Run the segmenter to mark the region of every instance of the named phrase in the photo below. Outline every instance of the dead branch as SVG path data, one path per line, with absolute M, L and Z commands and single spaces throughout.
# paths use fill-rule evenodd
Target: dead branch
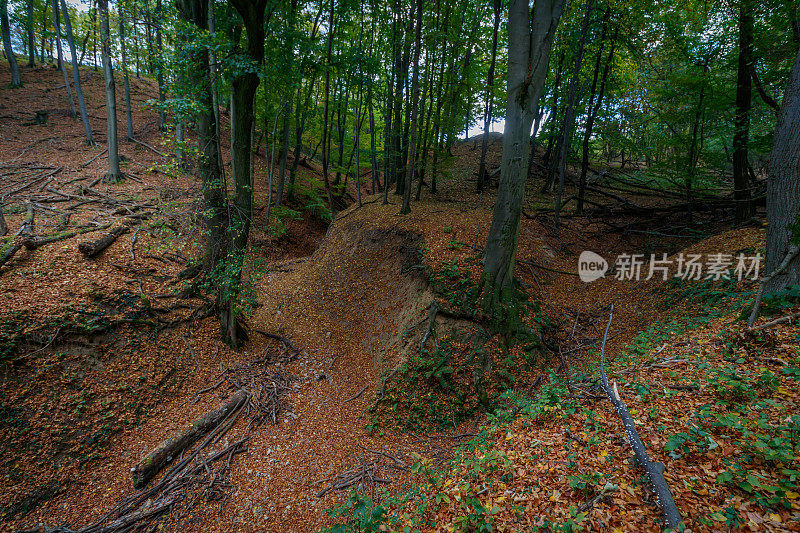
M 211 430 L 215 428 L 233 411 L 242 405 L 248 398 L 247 391 L 239 390 L 221 405 L 193 422 L 186 428 L 174 433 L 162 442 L 154 449 L 139 461 L 137 465 L 131 469 L 134 487 L 142 488 L 169 462 Z
M 639 436 L 633 419 L 626 405 L 620 398 L 616 384 L 610 387 L 605 371 L 605 349 L 609 331 L 613 318 L 613 305 L 612 303 L 601 347 L 601 384 L 610 401 L 615 408 L 625 428 L 628 439 L 638 462 L 644 469 L 656 494 L 657 502 L 661 508 L 664 520 L 664 524 L 667 529 L 677 529 L 683 520 L 675 504 L 668 485 L 663 475 L 665 468 L 663 464 L 651 460 L 647 451 Z
M 366 391 L 369 386 L 369 384 L 367 384 L 355 394 L 342 402 L 343 403 L 347 403 L 358 398 Z
M 130 227 L 122 225 L 124 226 L 119 226 L 111 231 L 105 236 L 95 241 L 86 241 L 79 244 L 78 248 L 81 253 L 89 259 L 98 255 L 116 241 L 118 237 L 128 232 Z
M 74 237 L 78 235 L 100 230 L 104 230 L 109 228 L 112 224 L 106 224 L 106 225 L 95 227 L 80 228 L 68 231 L 64 231 L 50 235 L 30 238 L 24 241 L 25 247 L 29 250 L 34 250 L 44 245 Z
M 800 318 L 800 313 L 793 313 L 795 314 L 788 315 L 750 328 L 749 329 L 753 331 L 759 330 L 767 328 L 784 323 L 790 323 L 794 320 Z

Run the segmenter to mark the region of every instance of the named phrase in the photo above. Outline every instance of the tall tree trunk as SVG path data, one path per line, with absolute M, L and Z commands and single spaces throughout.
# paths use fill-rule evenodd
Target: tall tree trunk
M 706 88 L 706 79 L 708 67 L 709 57 L 707 57 L 703 66 L 703 73 L 694 120 L 692 126 L 690 143 L 687 158 L 687 164 L 685 174 L 685 188 L 686 200 L 688 207 L 688 220 L 691 222 L 693 218 L 693 188 L 697 166 L 697 162 L 699 158 L 698 140 L 700 131 L 700 126 L 704 112 L 704 107 Z
M 562 50 L 557 67 L 550 115 L 548 118 L 550 125 L 548 136 L 548 142 L 543 161 L 543 166 L 546 170 L 545 177 L 545 181 L 541 190 L 542 193 L 548 192 L 552 185 L 554 172 L 551 168 L 551 159 L 553 152 L 555 142 L 558 135 L 558 130 L 557 126 L 559 123 L 558 117 L 559 109 L 559 90 L 563 72 L 563 65 L 566 51 Z
M 223 177 L 220 173 L 216 120 L 217 116 L 212 106 L 213 102 L 211 87 L 213 76 L 209 53 L 205 48 L 197 47 L 188 53 L 194 54 L 192 67 L 181 75 L 204 88 L 200 92 L 200 112 L 197 122 L 199 157 L 198 162 L 198 169 L 202 182 L 204 199 L 206 206 L 206 226 L 207 232 L 203 262 L 203 270 L 210 280 L 218 280 L 219 276 L 213 276 L 223 268 L 222 262 L 226 258 L 228 249 L 227 234 L 228 227 L 227 198 L 227 188 Z M 178 10 L 183 19 L 194 24 L 201 30 L 209 27 L 209 0 L 178 0 Z M 218 289 L 219 304 L 222 305 L 221 293 Z
M 126 51 L 123 7 L 120 2 L 118 5 L 119 33 L 121 56 L 121 60 L 124 77 L 124 94 L 126 110 L 127 141 L 132 141 L 134 137 L 133 123 L 132 118 L 131 101 L 129 77 L 127 64 Z
M 11 44 L 9 19 L 7 6 L 8 0 L 0 0 L 0 29 L 2 29 L 2 35 L 4 50 L 9 64 L 11 75 L 11 87 L 22 87 L 22 82 L 16 58 Z
M 58 69 L 62 72 L 68 97 L 72 118 L 77 115 L 73 98 L 71 85 L 66 70 L 63 58 L 63 52 L 61 44 L 60 19 L 60 11 L 58 5 L 58 0 L 52 0 L 52 8 L 54 28 L 54 37 L 56 44 L 58 59 Z
M 734 122 L 733 153 L 733 171 L 735 210 L 735 223 L 741 223 L 752 217 L 753 211 L 747 170 L 748 166 L 748 152 L 750 117 L 752 102 L 752 90 L 751 73 L 754 23 L 753 10 L 753 0 L 740 0 L 739 19 L 739 51 L 737 77 L 736 104 L 736 112 Z
M 594 0 L 588 0 L 584 17 L 573 74 L 570 84 L 569 99 L 565 111 L 565 115 L 559 162 L 559 179 L 554 208 L 554 227 L 557 234 L 559 231 L 559 222 L 565 177 L 567 156 L 569 149 L 572 132 L 574 127 L 576 99 L 586 38 L 588 34 Z
M 598 92 L 596 101 L 594 100 L 596 80 L 603 48 L 602 43 L 595 69 L 595 76 L 592 87 L 592 93 L 589 100 L 587 120 L 584 133 L 581 172 L 579 180 L 579 186 L 577 206 L 577 213 L 582 214 L 584 207 L 586 184 L 588 170 L 589 166 L 590 146 L 591 137 L 595 120 L 601 108 L 608 76 L 612 68 L 617 35 L 618 37 L 619 26 L 617 26 L 611 39 L 610 50 L 603 71 Z M 604 23 L 604 34 L 608 18 Z
M 162 33 L 161 29 L 163 16 L 162 9 L 162 0 L 156 0 L 155 20 L 156 26 L 155 28 L 157 53 L 155 57 L 159 100 L 159 122 L 158 127 L 160 131 L 165 131 L 166 127 L 166 120 L 164 106 L 165 97 L 163 59 L 163 50 Z
M 237 349 L 241 346 L 242 336 L 236 314 L 236 304 L 241 283 L 241 273 L 252 217 L 252 206 L 253 194 L 250 169 L 252 150 L 253 103 L 259 83 L 258 72 L 264 59 L 265 19 L 265 10 L 268 0 L 231 0 L 232 5 L 242 18 L 247 34 L 247 53 L 254 68 L 233 78 L 232 83 L 232 102 L 233 140 L 231 148 L 235 198 L 230 220 L 232 237 L 229 258 L 229 276 L 222 291 L 223 296 L 220 315 L 223 341 Z
M 111 60 L 108 4 L 108 0 L 97 0 L 100 12 L 101 34 L 102 47 L 101 54 L 104 74 L 106 98 L 107 142 L 108 163 L 109 167 L 106 180 L 113 183 L 122 180 L 123 176 L 120 170 L 119 163 L 117 131 L 117 119 L 114 77 Z
M 324 90 L 324 100 L 322 142 L 322 162 L 324 183 L 330 209 L 333 212 L 335 208 L 333 203 L 333 199 L 329 177 L 329 153 L 326 145 L 329 141 L 328 123 L 329 111 L 330 89 L 330 76 L 332 52 L 333 40 L 335 28 L 334 23 L 334 16 L 335 0 L 330 0 L 329 21 L 327 40 L 326 60 Z
M 485 99 L 484 124 L 484 135 L 482 141 L 481 154 L 477 179 L 477 192 L 481 192 L 488 177 L 485 163 L 488 144 L 489 131 L 493 116 L 494 84 L 495 70 L 501 9 L 501 0 L 494 0 L 494 17 L 491 59 L 487 77 L 487 86 Z
M 800 244 L 800 52 L 797 53 L 784 96 L 782 106 L 773 140 L 767 185 L 767 221 L 765 273 L 770 274 L 782 263 L 792 244 Z M 772 279 L 765 288 L 765 293 L 773 293 L 790 286 L 800 284 L 800 254 L 789 263 L 787 270 Z
M 63 18 L 65 26 L 67 39 L 71 52 L 72 66 L 73 76 L 79 109 L 86 137 L 86 141 L 87 145 L 94 145 L 92 130 L 89 121 L 83 92 L 80 78 L 79 63 L 77 56 L 72 26 L 65 0 L 61 0 L 61 5 L 64 16 Z
M 223 183 L 225 182 L 225 173 L 224 164 L 222 156 L 219 107 L 220 103 L 218 75 L 217 68 L 217 56 L 216 51 L 213 47 L 210 52 L 209 71 L 211 78 L 212 102 L 214 117 L 214 123 L 217 155 L 216 159 L 218 163 L 219 170 L 218 171 Z M 214 5 L 214 1 L 208 1 L 208 30 L 212 35 L 216 32 Z M 176 126 L 176 129 L 184 130 L 182 117 Z
M 27 67 L 35 67 L 35 49 L 34 26 L 34 0 L 27 0 L 26 5 L 27 15 L 26 19 L 27 29 L 27 40 L 29 57 Z
M 513 306 L 505 307 L 513 299 L 514 283 L 514 270 L 522 205 L 524 194 L 531 127 L 547 74 L 549 58 L 556 29 L 566 0 L 538 0 L 534 3 L 532 19 L 527 0 L 510 0 L 509 8 L 508 81 L 505 130 L 503 140 L 501 177 L 484 256 L 484 266 L 481 284 L 484 310 L 499 324 L 506 323 L 509 328 L 514 329 Z
M 412 80 L 411 91 L 411 106 L 409 122 L 409 129 L 410 135 L 406 168 L 406 174 L 402 207 L 400 213 L 405 214 L 411 213 L 410 203 L 413 180 L 416 169 L 416 157 L 418 134 L 418 112 L 420 95 L 419 97 L 419 79 L 422 25 L 423 0 L 417 0 L 416 9 L 415 37 Z
M 370 158 L 371 168 L 372 190 L 372 194 L 375 194 L 380 185 L 379 167 L 377 162 L 376 139 L 374 112 L 373 106 L 372 81 L 370 78 L 368 90 L 368 106 L 370 133 Z

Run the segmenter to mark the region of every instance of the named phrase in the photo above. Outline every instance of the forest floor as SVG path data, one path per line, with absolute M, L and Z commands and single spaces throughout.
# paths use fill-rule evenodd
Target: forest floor
M 310 531 L 357 517 L 363 530 L 517 530 L 586 528 L 636 531 L 657 530 L 659 511 L 632 460 L 617 416 L 596 386 L 598 345 L 611 303 L 614 307 L 608 370 L 633 414 L 652 457 L 666 465 L 666 476 L 687 525 L 694 531 L 798 530 L 798 329 L 789 323 L 749 333 L 740 317 L 755 288 L 754 281 L 619 281 L 611 275 L 587 285 L 576 275 L 578 254 L 590 249 L 608 258 L 624 253 L 763 253 L 764 235 L 760 226 L 731 230 L 722 210 L 698 212 L 690 225 L 675 196 L 644 194 L 645 189 L 624 187 L 624 172 L 609 172 L 591 180 L 607 192 L 589 194 L 594 208 L 585 216 L 565 215 L 558 235 L 552 230 L 551 195 L 539 193 L 541 171 L 532 180 L 520 233 L 517 272 L 531 300 L 539 303 L 526 321 L 546 333 L 550 344 L 513 355 L 529 361 L 493 381 L 493 393 L 510 385 L 528 395 L 504 394 L 500 410 L 487 414 L 472 395 L 467 341 L 456 332 L 474 327 L 468 320 L 434 316 L 430 310 L 455 305 L 480 274 L 479 250 L 489 229 L 494 189 L 473 193 L 480 139 L 459 143 L 446 163 L 436 196 L 425 190 L 409 216 L 400 216 L 398 196 L 385 205 L 364 187 L 364 205 L 339 212 L 330 225 L 314 210 L 300 209 L 281 226 L 264 227 L 266 159 L 256 157 L 256 211 L 243 298 L 249 309 L 250 342 L 238 353 L 218 341 L 218 319 L 205 315 L 202 299 L 182 299 L 179 273 L 202 252 L 196 213 L 202 197 L 197 179 L 178 170 L 157 127 L 157 113 L 142 104 L 157 94 L 152 82 L 132 78 L 135 135 L 144 144 L 121 142 L 125 171 L 134 176 L 120 184 L 93 183 L 105 173 L 101 148 L 84 145 L 80 120 L 70 117 L 62 80 L 53 68 L 24 69 L 25 90 L 8 90 L 8 69 L 0 66 L 1 194 L 11 235 L 20 228 L 33 205 L 35 236 L 67 228 L 98 230 L 18 253 L 0 269 L 0 352 L 2 359 L 0 450 L 0 505 L 3 530 L 62 525 L 77 530 L 96 521 L 133 493 L 130 469 L 162 440 L 229 396 L 228 376 L 267 376 L 286 385 L 274 424 L 236 423 L 225 437 L 226 444 L 247 436 L 246 452 L 229 456 L 223 487 L 164 517 L 166 531 Z M 101 75 L 86 69 L 84 86 L 96 140 L 103 145 L 105 128 Z M 100 256 L 87 260 L 77 247 L 128 221 L 135 223 Z M 320 181 L 313 162 L 300 168 L 301 197 L 293 206 L 311 202 Z M 499 165 L 500 138 L 491 137 L 489 169 Z M 294 357 L 285 346 L 256 329 L 288 338 L 299 351 Z M 25 125 L 36 110 L 48 110 L 47 125 Z M 789 297 L 773 304 L 780 313 L 797 303 Z M 332 518 L 324 510 L 344 505 L 346 513 Z M 370 502 L 348 493 L 357 486 Z M 118 110 L 124 110 L 119 79 Z M 433 315 L 432 339 L 425 331 Z

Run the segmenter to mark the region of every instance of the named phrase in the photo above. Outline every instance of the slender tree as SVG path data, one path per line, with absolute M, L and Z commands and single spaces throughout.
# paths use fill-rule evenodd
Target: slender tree
M 27 0 L 26 5 L 27 15 L 26 20 L 27 40 L 29 57 L 27 67 L 35 67 L 35 49 L 34 26 L 34 0 Z
M 87 145 L 94 145 L 93 135 L 88 115 L 80 78 L 80 72 L 72 25 L 65 0 L 61 0 L 61 5 L 68 44 L 70 48 L 71 53 L 73 77 L 78 104 L 79 109 L 85 133 Z
M 562 130 L 561 148 L 558 166 L 559 177 L 554 209 L 554 227 L 557 234 L 559 231 L 559 219 L 562 206 L 561 204 L 563 193 L 566 169 L 566 161 L 575 119 L 575 112 L 577 93 L 586 38 L 589 30 L 594 0 L 588 0 L 585 11 L 572 78 L 570 84 L 568 100 L 565 110 L 564 124 Z
M 124 87 L 124 93 L 127 131 L 126 139 L 131 142 L 134 137 L 131 103 L 130 86 L 127 62 L 125 35 L 125 29 L 124 8 L 122 2 L 120 2 L 118 15 L 120 48 L 121 54 L 121 62 L 123 71 Z
M 416 155 L 418 136 L 418 126 L 419 94 L 420 90 L 419 85 L 420 56 L 421 48 L 422 22 L 423 0 L 417 0 L 416 5 L 415 40 L 413 61 L 412 66 L 413 70 L 411 88 L 411 105 L 409 125 L 410 136 L 406 166 L 406 176 L 404 181 L 403 202 L 400 214 L 406 214 L 411 212 L 410 203 L 413 180 L 416 169 Z
M 122 180 L 123 176 L 119 164 L 117 129 L 117 119 L 115 89 L 115 85 L 111 60 L 109 23 L 108 0 L 97 0 L 100 13 L 101 37 L 101 53 L 104 75 L 106 99 L 107 139 L 108 171 L 105 177 L 108 182 L 114 183 Z
M 22 87 L 22 82 L 15 54 L 11 44 L 10 27 L 8 15 L 8 0 L 0 0 L 0 29 L 2 29 L 2 35 L 4 50 L 6 56 L 9 64 L 11 75 L 11 87 Z
M 752 80 L 751 76 L 754 23 L 753 10 L 753 0 L 740 0 L 739 13 L 739 29 L 737 82 L 736 97 L 736 109 L 734 123 L 733 152 L 733 171 L 735 210 L 735 223 L 742 223 L 752 216 L 753 210 L 748 179 L 748 151 L 750 120 L 752 101 Z
M 54 29 L 54 37 L 56 44 L 58 59 L 58 69 L 62 72 L 65 84 L 65 88 L 67 93 L 70 106 L 70 113 L 73 118 L 77 115 L 72 94 L 72 89 L 63 59 L 63 52 L 61 42 L 60 19 L 60 10 L 58 4 L 58 0 L 52 0 L 52 10 Z
M 259 83 L 258 73 L 264 60 L 265 16 L 267 0 L 231 0 L 231 4 L 241 17 L 246 31 L 246 55 L 241 58 L 249 67 L 237 71 L 233 77 L 231 90 L 232 106 L 232 143 L 231 148 L 233 176 L 235 191 L 234 203 L 230 219 L 232 237 L 230 242 L 229 269 L 230 274 L 223 292 L 220 316 L 224 342 L 238 349 L 244 339 L 236 314 L 236 305 L 241 279 L 241 270 L 247 245 L 252 217 L 253 190 L 251 180 L 253 103 Z
M 501 0 L 494 0 L 493 5 L 494 16 L 493 23 L 492 42 L 491 61 L 487 76 L 487 84 L 485 100 L 484 121 L 484 133 L 482 141 L 480 160 L 477 181 L 477 191 L 481 192 L 488 178 L 486 167 L 486 158 L 490 126 L 493 118 L 494 86 L 495 71 L 501 10 Z

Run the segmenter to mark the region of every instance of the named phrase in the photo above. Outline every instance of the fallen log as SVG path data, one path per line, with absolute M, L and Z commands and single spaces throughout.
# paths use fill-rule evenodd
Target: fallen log
M 128 232 L 130 228 L 127 226 L 118 226 L 103 237 L 95 241 L 86 241 L 79 244 L 78 248 L 81 253 L 89 259 L 98 255 L 116 241 L 118 237 Z
M 111 224 L 101 226 L 75 229 L 72 230 L 59 232 L 51 235 L 31 238 L 24 241 L 24 246 L 29 250 L 34 250 L 44 245 L 74 237 L 78 235 L 100 230 L 108 229 L 111 225 Z
M 188 427 L 173 434 L 161 443 L 153 450 L 140 460 L 138 464 L 131 469 L 134 488 L 142 488 L 168 463 L 174 458 L 179 456 L 182 451 L 189 447 L 210 431 L 218 426 L 228 415 L 248 399 L 248 393 L 244 390 L 239 390 L 216 409 L 209 412 L 193 422 Z
M 630 444 L 638 463 L 645 471 L 656 495 L 656 500 L 662 511 L 665 529 L 676 530 L 682 522 L 681 516 L 675 504 L 668 485 L 664 477 L 665 466 L 661 463 L 651 460 L 647 451 L 639 436 L 633 419 L 626 405 L 620 398 L 616 384 L 612 387 L 610 386 L 604 369 L 605 359 L 605 348 L 611 323 L 613 319 L 613 306 L 612 304 L 601 347 L 601 385 L 622 421 Z
M 11 243 L 6 247 L 0 250 L 0 268 L 15 255 L 23 246 L 24 241 L 15 244 Z

